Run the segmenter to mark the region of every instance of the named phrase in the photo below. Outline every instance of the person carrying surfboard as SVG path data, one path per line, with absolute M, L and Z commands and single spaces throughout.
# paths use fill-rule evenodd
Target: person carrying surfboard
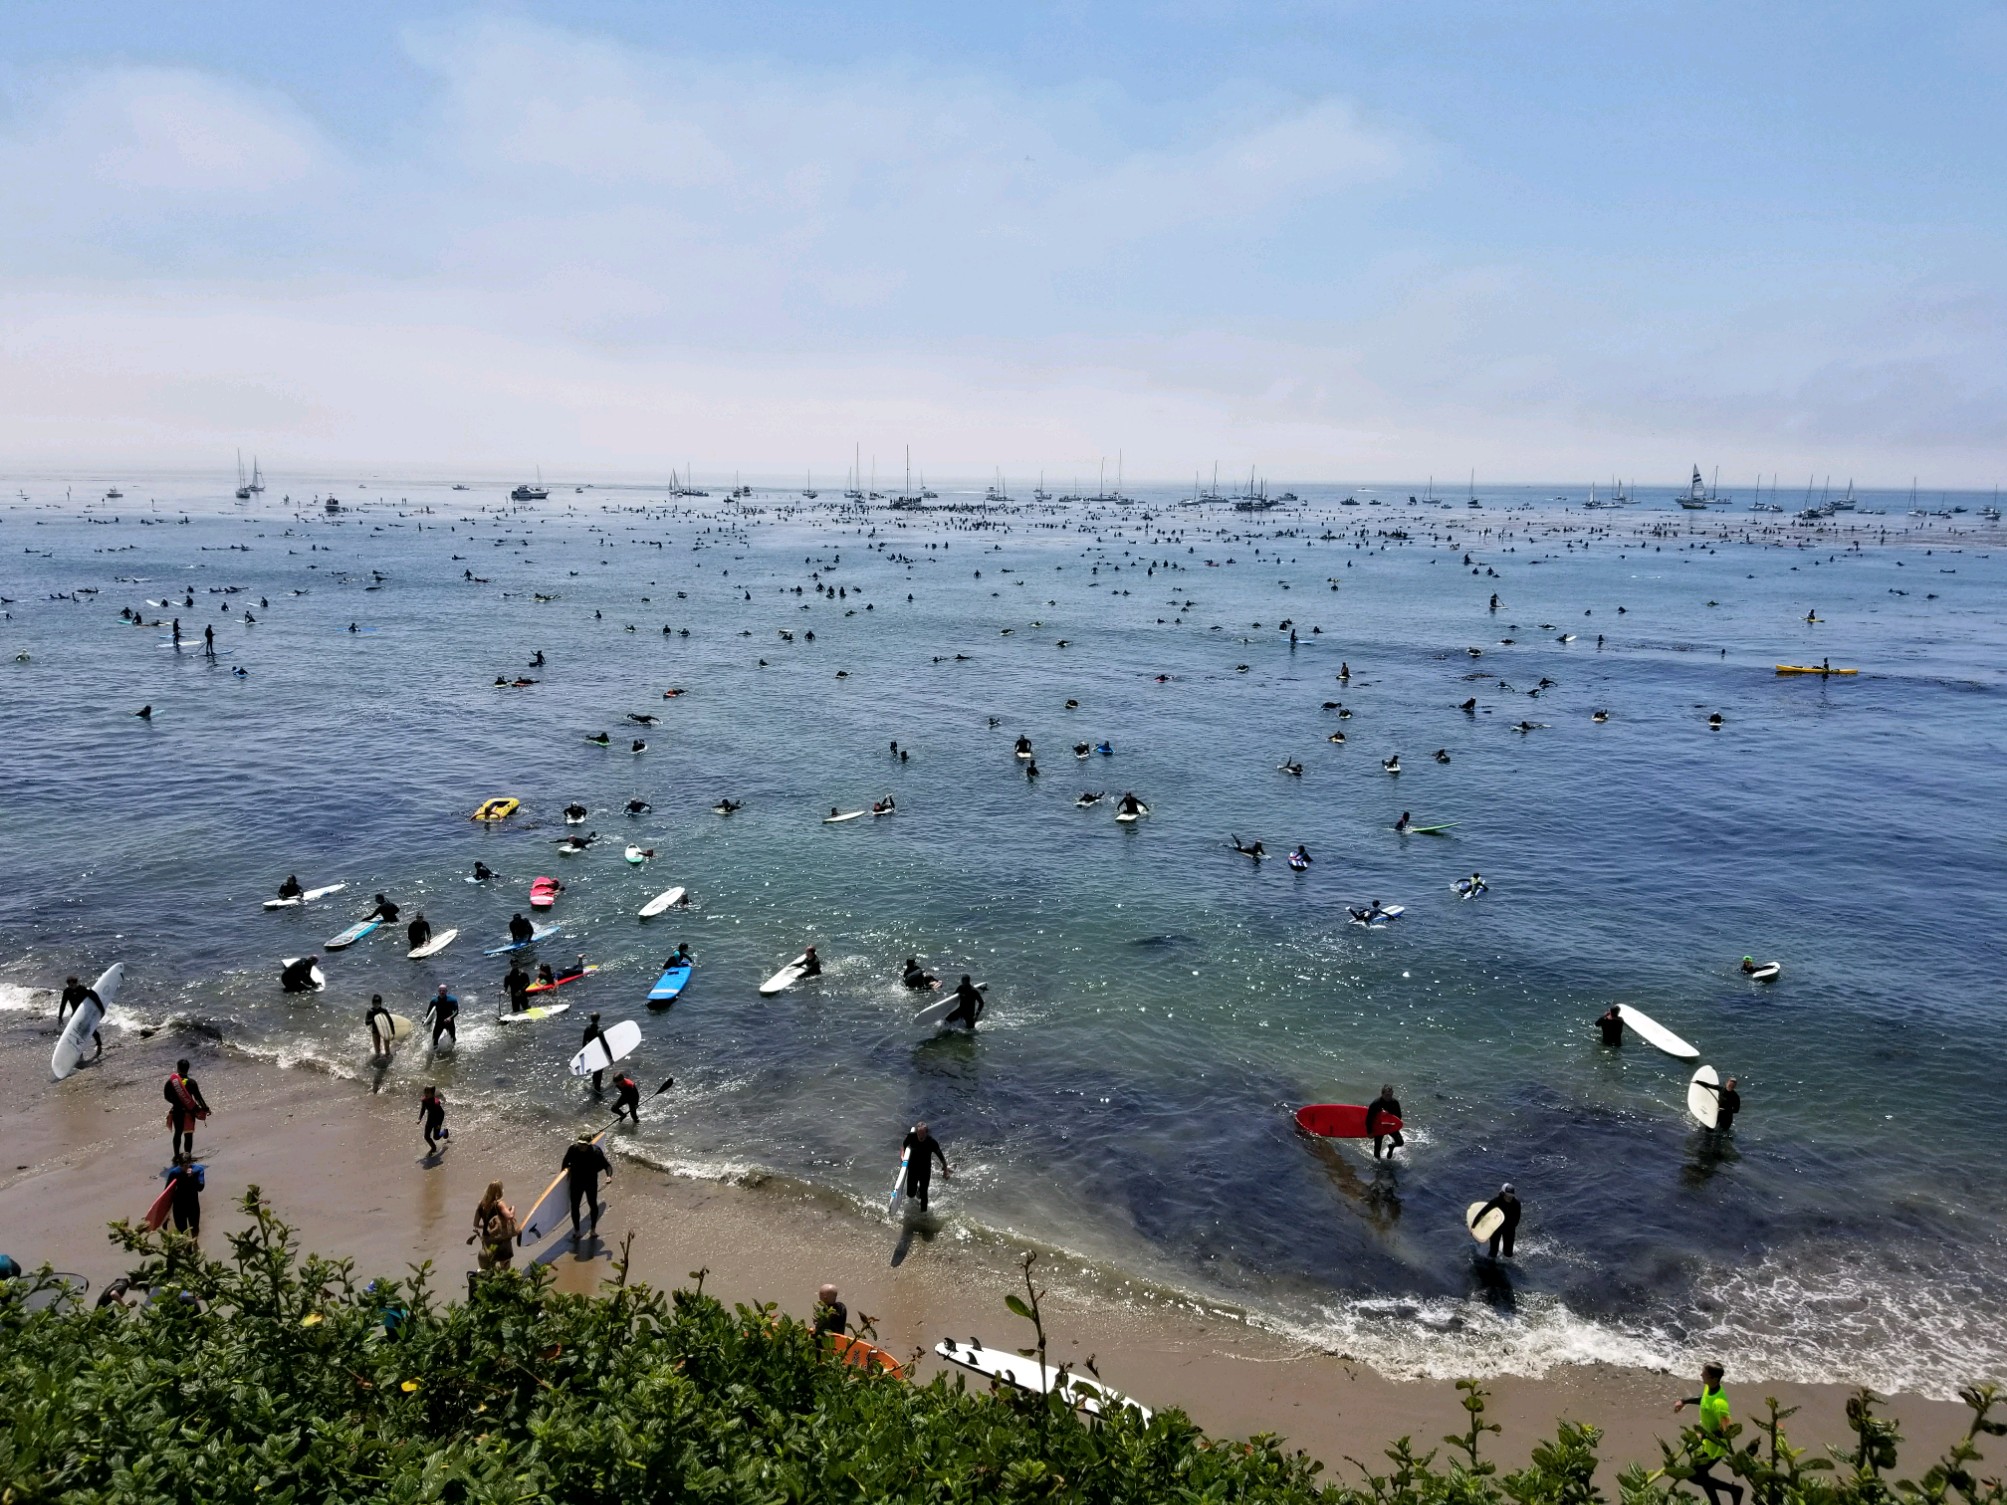
M 574 1242 L 581 1238 L 580 1211 L 582 1202 L 589 1206 L 594 1229 L 601 1214 L 597 1180 L 602 1174 L 611 1179 L 612 1167 L 591 1130 L 581 1130 L 563 1157 L 560 1167 L 566 1175 Z
M 389 1056 L 394 1029 L 391 1017 L 384 1004 L 381 993 L 373 994 L 365 1015 L 365 1023 L 371 1037 L 374 1056 L 380 1059 Z
M 590 1047 L 596 1040 L 600 1043 L 606 1056 L 610 1062 L 613 1053 L 611 1044 L 607 1041 L 598 1012 L 592 1012 L 584 1029 L 581 1048 Z M 604 1067 L 592 1074 L 592 1087 L 596 1096 L 603 1091 Z M 574 1221 L 576 1224 L 576 1197 L 574 1197 Z M 583 969 L 583 956 L 579 960 L 579 968 Z
M 952 1179 L 951 1169 L 939 1144 L 932 1135 L 928 1124 L 923 1121 L 916 1123 L 902 1141 L 902 1150 L 907 1156 L 905 1196 L 917 1203 L 923 1212 L 928 1210 L 929 1194 L 933 1161 L 938 1159 L 944 1178 Z
M 77 976 L 67 976 L 59 1001 L 56 1021 L 59 1032 L 70 1015 L 88 1002 L 97 1004 L 102 1014 L 103 1002 L 93 987 L 83 984 Z M 102 1056 L 102 1042 L 98 1031 L 93 1028 L 94 1060 Z
M 1394 1096 L 1392 1084 L 1383 1084 L 1379 1095 L 1366 1108 L 1366 1133 L 1373 1139 L 1372 1150 L 1375 1161 L 1380 1159 L 1383 1139 L 1391 1141 L 1385 1156 L 1390 1162 L 1393 1152 L 1404 1145 L 1405 1141 L 1398 1125 L 1388 1132 L 1379 1131 L 1380 1120 L 1390 1117 L 1398 1123 L 1403 1117 L 1400 1101 Z
M 163 1088 L 163 1095 L 168 1104 L 167 1120 L 171 1136 L 171 1153 L 177 1157 L 185 1156 L 192 1159 L 195 1123 L 207 1118 L 211 1111 L 197 1083 L 189 1074 L 191 1062 L 184 1058 L 177 1061 L 175 1070 L 167 1079 Z
M 200 1195 L 206 1184 L 206 1167 L 193 1161 L 192 1155 L 176 1156 L 174 1163 L 162 1172 L 169 1196 L 169 1206 L 176 1231 L 199 1239 L 201 1215 Z
M 1720 1505 L 1721 1496 L 1726 1493 L 1732 1505 L 1740 1505 L 1744 1494 L 1742 1485 L 1713 1477 L 1713 1467 L 1726 1457 L 1731 1444 L 1728 1432 L 1732 1417 L 1722 1386 L 1725 1371 L 1720 1363 L 1710 1362 L 1702 1367 L 1701 1393 L 1696 1397 L 1684 1398 L 1676 1402 L 1673 1409 L 1676 1414 L 1689 1405 L 1699 1408 L 1701 1437 L 1698 1447 L 1702 1465 L 1687 1477 L 1706 1494 L 1711 1505 Z
M 1511 1182 L 1503 1183 L 1498 1194 L 1479 1208 L 1468 1220 L 1473 1226 L 1494 1210 L 1503 1215 L 1500 1225 L 1488 1238 L 1487 1257 L 1495 1262 L 1502 1252 L 1505 1258 L 1513 1257 L 1516 1232 L 1523 1209 Z
M 1731 1076 L 1721 1083 L 1709 1082 L 1700 1077 L 1695 1078 L 1692 1085 L 1706 1091 L 1714 1093 L 1716 1097 L 1716 1119 L 1712 1132 L 1717 1136 L 1729 1133 L 1735 1117 L 1742 1105 L 1737 1086 L 1737 1079 Z
M 943 1026 L 959 1023 L 965 1024 L 972 1032 L 986 1008 L 986 1000 L 982 991 L 973 983 L 970 974 L 963 974 L 952 996 L 955 1005 L 942 1020 Z

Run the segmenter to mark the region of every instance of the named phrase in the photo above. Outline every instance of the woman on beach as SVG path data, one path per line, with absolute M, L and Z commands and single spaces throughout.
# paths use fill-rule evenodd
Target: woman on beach
M 511 1268 L 516 1230 L 515 1214 L 512 1207 L 503 1200 L 503 1183 L 495 1181 L 490 1183 L 474 1215 L 474 1235 L 470 1241 L 478 1240 L 481 1246 L 478 1261 L 481 1271 Z

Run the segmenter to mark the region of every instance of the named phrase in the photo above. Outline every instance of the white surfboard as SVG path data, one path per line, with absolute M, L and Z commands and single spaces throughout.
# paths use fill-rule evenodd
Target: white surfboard
M 1781 963 L 1771 962 L 1758 967 L 1744 975 L 1751 981 L 1762 982 L 1772 981 L 1780 975 L 1782 970 Z
M 904 1192 L 906 1177 L 911 1157 L 911 1145 L 906 1145 L 902 1150 L 899 1166 L 892 1189 L 887 1211 L 896 1211 Z
M 326 985 L 325 975 L 320 966 L 316 963 L 310 970 L 309 976 L 313 990 L 318 991 L 323 990 Z M 289 957 L 281 959 L 282 969 L 292 964 L 300 958 Z
M 459 928 L 450 928 L 442 932 L 436 934 L 423 946 L 411 950 L 407 952 L 409 959 L 423 959 L 438 953 L 447 947 L 460 933 Z
M 392 1040 L 402 1039 L 412 1034 L 416 1027 L 415 1022 L 405 1016 L 392 1014 L 389 1016 L 390 1024 L 389 1035 Z
M 65 1079 L 78 1068 L 95 1031 L 99 1029 L 107 1010 L 113 1001 L 123 978 L 124 964 L 115 963 L 100 974 L 93 986 L 103 1006 L 86 999 L 70 1017 L 58 1039 L 51 1060 L 52 1075 L 55 1080 Z
M 631 1054 L 640 1044 L 642 1037 L 640 1026 L 632 1020 L 622 1020 L 604 1029 L 602 1038 L 596 1039 L 578 1052 L 570 1061 L 570 1072 L 575 1076 L 584 1077 L 606 1068 Z
M 1491 1236 L 1501 1228 L 1505 1220 L 1504 1211 L 1494 1208 L 1479 1219 L 1478 1214 L 1487 1204 L 1483 1202 L 1476 1202 L 1469 1205 L 1466 1211 L 1466 1225 L 1476 1243 L 1488 1244 Z
M 521 1011 L 513 1011 L 498 1016 L 498 1021 L 505 1024 L 516 1023 L 529 1023 L 559 1015 L 569 1010 L 571 1006 L 568 1001 L 554 1004 L 534 1006 Z
M 955 994 L 951 991 L 948 995 L 928 1004 L 917 1012 L 914 1020 L 915 1024 L 925 1026 L 936 1025 L 945 1020 L 954 1009 L 959 1001 Z M 987 992 L 988 983 L 977 985 L 978 992 Z
M 1627 1027 L 1647 1043 L 1677 1059 L 1690 1060 L 1698 1058 L 1698 1049 L 1630 1004 L 1619 1004 L 1620 1017 Z
M 683 902 L 687 896 L 687 890 L 680 885 L 666 890 L 652 899 L 639 910 L 639 917 L 644 919 L 654 917 Z
M 759 986 L 759 993 L 763 996 L 772 996 L 781 992 L 801 979 L 805 971 L 806 954 L 787 964 Z
M 304 903 L 314 901 L 346 888 L 345 882 L 306 890 L 300 895 L 289 898 L 279 898 L 269 899 L 263 902 L 263 907 L 268 910 L 286 907 L 296 907 Z
M 843 813 L 824 818 L 822 823 L 827 824 L 844 823 L 861 817 L 865 812 L 860 810 Z
M 1040 1364 L 1036 1358 L 987 1347 L 973 1340 L 963 1343 L 949 1338 L 935 1345 L 935 1352 L 952 1363 L 1035 1394 L 1058 1393 L 1092 1416 L 1117 1407 L 1128 1407 L 1146 1421 L 1152 1417 L 1150 1409 L 1090 1377 Z
M 1690 1079 L 1686 1100 L 1688 1110 L 1704 1129 L 1713 1130 L 1718 1127 L 1719 1099 L 1716 1092 L 1708 1089 L 1719 1085 L 1719 1078 L 1713 1066 L 1702 1064 Z
M 1118 811 L 1115 818 L 1118 823 L 1133 823 L 1142 817 L 1148 816 L 1150 812 L 1149 807 L 1139 802 L 1139 808 L 1133 812 L 1124 812 Z

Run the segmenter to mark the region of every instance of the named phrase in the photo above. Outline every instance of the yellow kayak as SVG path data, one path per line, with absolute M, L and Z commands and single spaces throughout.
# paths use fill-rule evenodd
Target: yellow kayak
M 511 816 L 519 807 L 519 801 L 514 798 L 495 798 L 485 802 L 472 813 L 471 819 L 479 821 L 499 821 Z
M 1854 668 L 1828 668 L 1820 666 L 1801 666 L 1777 664 L 1774 671 L 1779 675 L 1852 676 L 1860 672 Z

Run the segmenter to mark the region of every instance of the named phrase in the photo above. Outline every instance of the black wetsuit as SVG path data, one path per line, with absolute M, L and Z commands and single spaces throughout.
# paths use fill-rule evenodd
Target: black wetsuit
M 905 1191 L 907 1197 L 917 1202 L 923 1211 L 927 1210 L 932 1171 L 932 1162 L 938 1159 L 944 1171 L 948 1168 L 944 1153 L 930 1131 L 923 1134 L 917 1130 L 911 1130 L 905 1137 L 901 1147 L 911 1151 L 907 1164 Z
M 163 1087 L 163 1095 L 169 1106 L 168 1120 L 170 1125 L 172 1153 L 192 1155 L 195 1124 L 210 1111 L 198 1085 L 193 1078 L 176 1074 L 169 1077 Z M 181 1091 L 177 1091 L 176 1081 L 181 1083 Z
M 585 1027 L 583 1034 L 582 1049 L 590 1046 L 596 1041 L 600 1042 L 609 1058 L 612 1054 L 612 1047 L 606 1039 L 603 1028 L 596 1019 Z M 592 1086 L 595 1093 L 603 1091 L 603 1076 L 605 1067 L 592 1073 Z M 567 976 L 576 974 L 568 972 Z
M 1740 1091 L 1720 1085 L 1702 1082 L 1696 1084 L 1715 1094 L 1717 1102 L 1717 1120 L 1714 1128 L 1716 1133 L 1725 1133 L 1731 1130 L 1734 1119 L 1741 1106 Z
M 199 1236 L 201 1216 L 200 1194 L 206 1182 L 205 1167 L 199 1164 L 173 1166 L 166 1178 L 171 1194 L 170 1207 L 176 1231 Z
M 432 935 L 432 926 L 421 916 L 413 920 L 407 928 L 408 946 L 409 950 L 416 950 L 428 943 Z
M 511 941 L 519 945 L 531 940 L 536 932 L 533 923 L 517 913 L 510 921 L 508 931 Z
M 393 1026 L 390 1014 L 380 1003 L 373 1002 L 366 1011 L 365 1024 L 371 1033 L 373 1045 L 379 1055 L 387 1054 L 391 1043 Z
M 966 981 L 958 985 L 954 994 L 955 1006 L 943 1020 L 944 1024 L 965 1023 L 972 1031 L 986 1007 L 986 1000 L 979 989 Z
M 394 924 L 399 916 L 399 906 L 385 899 L 370 914 L 364 917 L 365 920 L 378 920 L 387 924 Z
M 1602 1044 L 1608 1047 L 1622 1047 L 1625 1028 L 1621 1015 L 1611 1013 L 1607 1013 L 1596 1020 L 1597 1026 L 1601 1032 Z
M 435 997 L 428 1006 L 428 1015 L 432 1024 L 432 1048 L 436 1053 L 442 1036 L 451 1038 L 457 1047 L 457 1015 L 460 1007 L 457 998 L 450 994 Z
M 847 1306 L 840 1299 L 818 1304 L 815 1310 L 813 1332 L 817 1339 L 832 1335 L 843 1335 L 847 1326 Z
M 630 1076 L 623 1075 L 616 1078 L 617 1099 L 615 1109 L 616 1121 L 625 1114 L 638 1126 L 639 1118 L 640 1095 L 638 1086 Z
M 301 958 L 285 965 L 280 978 L 283 991 L 291 993 L 311 991 L 315 988 L 312 976 L 314 964 L 311 958 Z
M 299 897 L 304 893 L 301 885 L 293 878 L 289 877 L 281 886 L 277 896 L 282 899 L 295 898 Z
M 436 1154 L 440 1145 L 445 1139 L 445 1104 L 436 1096 L 422 1100 L 420 1116 L 424 1126 L 424 1138 L 428 1153 Z
M 80 1008 L 86 1001 L 95 1002 L 103 1009 L 103 1001 L 92 987 L 78 983 L 65 986 L 60 998 L 57 1017 L 57 1023 L 60 1028 L 72 1012 Z M 91 1035 L 95 1048 L 94 1057 L 102 1055 L 102 1042 L 98 1031 L 94 1029 Z
M 1521 1204 L 1516 1195 L 1501 1194 L 1487 1202 L 1472 1220 L 1473 1224 L 1493 1210 L 1503 1211 L 1504 1219 L 1499 1229 L 1491 1235 L 1488 1244 L 1488 1256 L 1495 1260 L 1501 1252 L 1508 1258 L 1513 1256 L 1516 1231 L 1521 1215 Z
M 810 954 L 805 960 L 802 977 L 812 977 L 821 975 L 822 969 L 819 957 Z
M 531 983 L 530 975 L 522 970 L 521 966 L 513 966 L 504 979 L 504 987 L 510 1001 L 511 1011 L 519 1013 L 527 1008 L 527 991 Z
M 1390 1094 L 1383 1093 L 1366 1107 L 1366 1132 L 1373 1140 L 1373 1155 L 1376 1160 L 1380 1158 L 1383 1139 L 1391 1139 L 1391 1146 L 1386 1153 L 1390 1159 L 1393 1150 L 1403 1146 L 1404 1139 L 1400 1129 L 1396 1128 L 1387 1133 L 1378 1132 L 1378 1124 L 1382 1117 L 1389 1116 L 1398 1119 L 1403 1116 L 1399 1100 Z
M 577 1142 L 567 1149 L 561 1163 L 567 1178 L 572 1223 L 575 1238 L 579 1231 L 581 1201 L 589 1206 L 595 1227 L 600 1213 L 598 1179 L 601 1174 L 611 1176 L 611 1165 L 597 1144 Z

